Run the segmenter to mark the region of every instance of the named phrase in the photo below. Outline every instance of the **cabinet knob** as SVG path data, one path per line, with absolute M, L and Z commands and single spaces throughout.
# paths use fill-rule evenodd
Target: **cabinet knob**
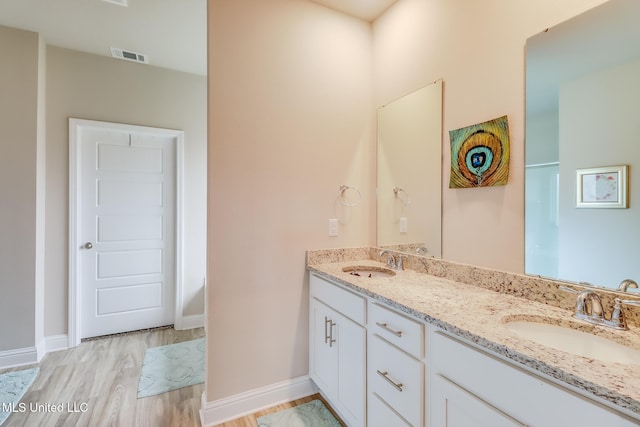
M 84 248 L 87 249 L 91 249 L 93 248 L 93 244 L 90 242 L 88 242 L 84 244 Z

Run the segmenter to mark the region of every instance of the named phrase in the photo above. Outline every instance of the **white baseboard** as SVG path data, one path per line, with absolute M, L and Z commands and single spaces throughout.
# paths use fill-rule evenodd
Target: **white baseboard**
M 0 351 L 0 369 L 9 368 L 18 366 L 38 363 L 38 351 L 36 347 L 25 347 L 27 348 L 22 348 L 4 351 Z
M 69 348 L 68 343 L 68 336 L 65 334 L 46 337 L 36 346 L 4 351 L 0 351 L 0 369 L 8 368 L 38 363 L 41 361 L 45 354 L 55 351 L 62 350 Z
M 196 315 L 192 315 L 184 316 L 175 323 L 174 328 L 177 330 L 184 330 L 198 328 L 204 326 L 204 314 L 200 314 Z
M 267 408 L 317 393 L 318 389 L 308 376 L 303 376 L 245 392 L 219 400 L 208 402 L 204 393 L 202 397 L 202 404 L 200 412 L 201 423 L 203 427 L 211 427 Z
M 60 334 L 62 335 L 57 335 L 45 337 L 46 347 L 46 352 L 48 353 L 63 350 L 69 349 L 69 340 L 68 335 L 64 334 Z

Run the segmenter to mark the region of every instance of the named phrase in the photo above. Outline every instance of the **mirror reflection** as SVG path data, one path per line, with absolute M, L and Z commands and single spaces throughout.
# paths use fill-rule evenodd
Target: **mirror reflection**
M 440 80 L 425 87 L 383 106 L 378 109 L 377 221 L 377 242 L 379 246 L 413 254 L 437 257 L 441 257 L 441 173 L 442 103 L 442 81 Z
M 572 19 L 530 38 L 526 46 L 526 158 L 525 267 L 526 273 L 564 280 L 617 288 L 624 279 L 640 280 L 637 243 L 640 239 L 640 175 L 634 173 L 640 162 L 640 150 L 637 113 L 640 109 L 640 27 L 636 24 L 640 13 L 640 3 L 635 0 L 612 0 Z M 578 201 L 584 193 L 580 171 L 585 169 L 614 167 L 628 165 L 627 182 L 616 182 L 617 177 L 604 174 L 593 175 L 596 206 L 586 206 Z M 605 184 L 618 188 L 627 183 L 627 208 L 612 208 L 612 204 L 599 203 L 618 196 L 603 189 Z

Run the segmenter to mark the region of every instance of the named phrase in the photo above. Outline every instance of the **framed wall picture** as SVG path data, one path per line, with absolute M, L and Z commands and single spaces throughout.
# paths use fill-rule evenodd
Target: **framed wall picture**
M 576 208 L 627 208 L 627 165 L 620 165 L 618 166 L 613 166 L 583 169 L 578 169 L 576 179 L 576 193 L 577 197 L 576 204 Z

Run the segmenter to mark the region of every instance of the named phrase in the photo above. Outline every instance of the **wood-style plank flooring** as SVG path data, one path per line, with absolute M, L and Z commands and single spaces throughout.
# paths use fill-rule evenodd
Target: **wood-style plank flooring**
M 267 409 L 255 413 L 238 419 L 223 423 L 215 427 L 258 427 L 257 418 L 267 414 L 275 412 L 283 409 L 287 409 L 295 406 L 303 404 L 315 399 L 318 399 L 324 402 L 326 407 L 330 410 L 343 427 L 347 427 L 323 398 L 320 394 L 316 394 L 303 398 L 299 399 Z
M 23 366 L 4 370 L 0 373 L 40 366 L 40 371 L 36 379 L 21 401 L 28 408 L 24 413 L 16 412 L 10 415 L 2 427 L 27 426 L 53 427 L 58 426 L 85 426 L 92 427 L 121 426 L 125 427 L 200 426 L 199 413 L 204 384 L 195 385 L 155 396 L 137 399 L 137 388 L 145 349 L 190 340 L 204 336 L 203 328 L 179 331 L 170 328 L 128 334 L 87 341 L 75 348 L 47 354 L 39 365 Z M 53 408 L 60 404 L 64 407 L 62 412 L 54 412 Z M 33 412 L 29 410 L 32 405 L 40 410 Z
M 36 379 L 21 401 L 26 407 L 25 412 L 16 412 L 10 415 L 2 427 L 32 426 L 51 427 L 190 427 L 201 426 L 199 413 L 204 383 L 141 399 L 137 399 L 137 388 L 145 349 L 195 339 L 204 336 L 203 328 L 181 331 L 170 328 L 127 334 L 85 341 L 75 348 L 47 354 L 38 365 L 30 365 L 1 370 L 1 373 L 39 366 L 40 370 Z M 314 399 L 319 399 L 339 418 L 323 398 L 316 394 L 254 413 L 238 419 L 221 424 L 216 427 L 257 427 L 257 417 L 306 403 Z M 56 411 L 61 404 L 63 412 Z

